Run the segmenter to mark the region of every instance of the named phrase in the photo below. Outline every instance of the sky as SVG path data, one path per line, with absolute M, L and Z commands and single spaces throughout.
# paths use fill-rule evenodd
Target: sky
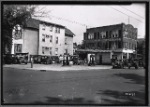
M 134 3 L 130 5 L 42 5 L 38 6 L 38 9 L 42 9 L 45 11 L 50 11 L 47 15 L 47 17 L 35 17 L 38 19 L 43 20 L 54 23 L 60 24 L 66 27 L 72 31 L 75 35 L 72 42 L 81 43 L 83 39 L 83 35 L 87 28 L 97 27 L 110 25 L 122 23 L 128 24 L 128 23 L 133 25 L 134 27 L 138 28 L 138 38 L 143 38 L 145 35 L 145 4 L 139 3 L 141 4 L 135 3 Z

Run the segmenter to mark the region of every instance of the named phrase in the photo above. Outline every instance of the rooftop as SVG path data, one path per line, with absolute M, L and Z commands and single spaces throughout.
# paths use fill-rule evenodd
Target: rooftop
M 39 29 L 39 25 L 40 23 L 44 23 L 48 25 L 51 25 L 63 28 L 65 29 L 65 33 L 67 37 L 68 36 L 74 37 L 72 36 L 75 35 L 73 32 L 64 26 L 57 24 L 45 21 L 38 20 L 36 19 L 31 19 L 33 18 L 29 19 L 28 20 L 26 24 L 26 27 L 29 28 Z
M 66 27 L 58 24 L 57 24 L 45 21 L 35 19 L 31 18 L 29 19 L 28 19 L 26 27 L 35 28 L 35 29 L 39 29 L 39 25 L 40 23 L 44 23 L 48 25 L 51 25 L 60 27 L 64 28 Z
M 119 24 L 109 25 L 96 27 L 86 29 L 89 30 L 94 29 L 105 28 L 118 26 L 127 26 L 131 28 L 134 28 L 133 25 L 130 24 L 120 23 Z
M 65 35 L 67 36 L 71 36 L 75 35 L 72 31 L 67 28 L 65 28 Z

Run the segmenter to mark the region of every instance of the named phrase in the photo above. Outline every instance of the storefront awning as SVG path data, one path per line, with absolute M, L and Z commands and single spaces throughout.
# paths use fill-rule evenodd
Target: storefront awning
M 75 51 L 80 52 L 86 53 L 85 52 L 87 53 L 88 52 L 98 53 L 99 52 L 112 52 L 112 50 L 104 50 L 92 49 L 79 49 Z
M 110 50 L 106 50 L 92 49 L 77 49 L 76 52 L 81 52 L 86 53 L 91 52 L 95 53 L 104 52 L 117 52 L 130 53 L 134 53 L 134 51 L 132 50 L 126 50 L 122 49 Z

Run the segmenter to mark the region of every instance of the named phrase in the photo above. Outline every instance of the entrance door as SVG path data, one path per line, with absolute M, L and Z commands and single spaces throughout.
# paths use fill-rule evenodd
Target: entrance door
M 102 64 L 102 55 L 99 55 L 99 64 Z

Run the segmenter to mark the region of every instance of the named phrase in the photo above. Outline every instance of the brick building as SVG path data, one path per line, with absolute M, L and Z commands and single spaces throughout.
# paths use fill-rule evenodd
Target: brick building
M 94 28 L 90 28 L 86 30 L 86 31 L 84 34 L 84 43 L 85 49 L 79 49 L 78 51 L 81 55 L 81 53 L 88 58 L 89 54 L 93 54 L 95 55 L 96 63 L 99 64 L 110 64 L 111 62 L 112 57 L 116 57 L 121 60 L 125 57 L 128 59 L 132 53 L 136 53 L 137 41 L 137 28 L 135 28 L 130 24 L 126 24 L 123 23 L 119 24 L 113 25 L 98 27 Z
M 48 55 L 53 56 L 58 55 L 56 56 L 62 55 L 65 53 L 67 53 L 71 55 L 73 55 L 73 38 L 74 34 L 68 29 L 64 26 L 57 24 L 44 21 L 42 21 L 34 19 L 29 19 L 27 22 L 26 27 L 25 27 L 18 31 L 14 33 L 13 34 L 13 41 L 11 54 L 20 53 L 29 53 L 29 55 Z

